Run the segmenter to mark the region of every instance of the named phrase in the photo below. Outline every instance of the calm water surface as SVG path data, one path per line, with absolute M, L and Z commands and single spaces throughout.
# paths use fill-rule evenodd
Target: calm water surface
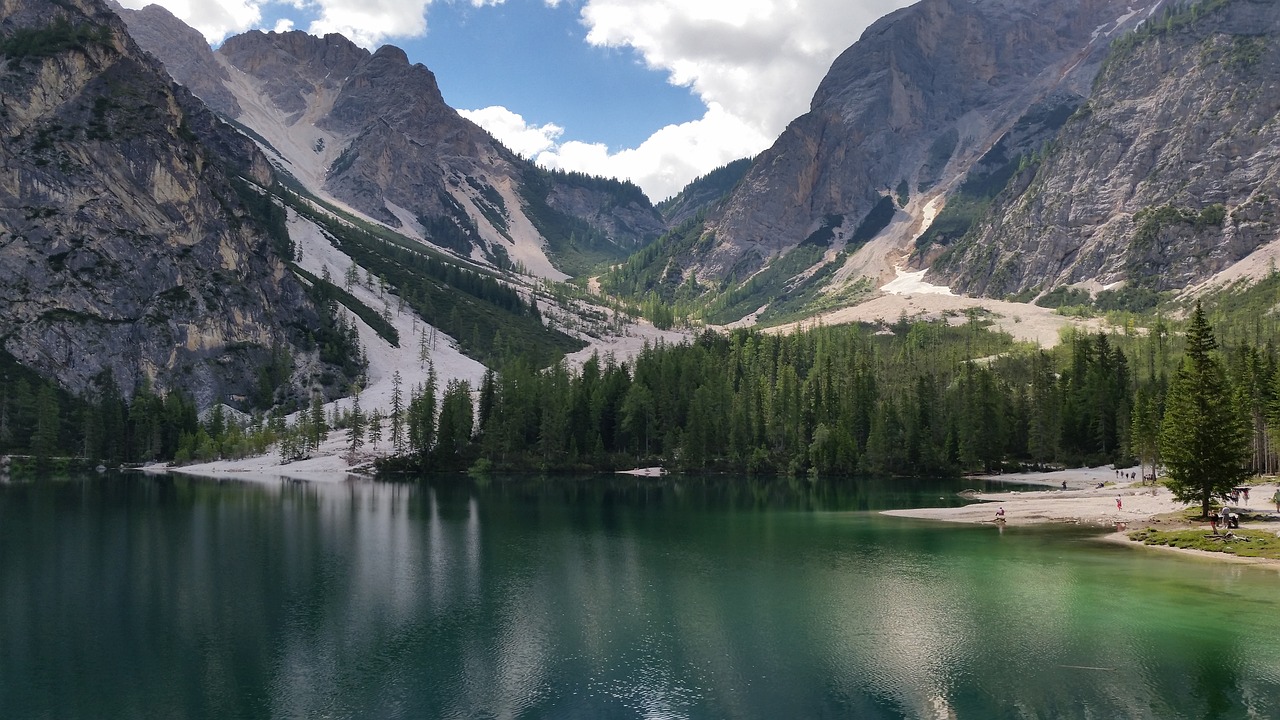
M 743 479 L 433 480 L 426 484 L 265 485 L 119 476 L 0 487 L 0 718 L 1280 718 L 1280 574 L 1274 569 L 1221 564 L 1102 544 L 1092 531 L 954 526 L 884 517 L 870 511 L 888 507 L 953 503 L 956 486 L 938 482 L 860 483 L 756 482 Z

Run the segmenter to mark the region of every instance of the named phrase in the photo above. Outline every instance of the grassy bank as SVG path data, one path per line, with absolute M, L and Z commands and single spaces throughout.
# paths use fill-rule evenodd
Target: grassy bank
M 1149 545 L 1161 545 L 1178 548 L 1230 554 L 1245 557 L 1280 559 L 1280 539 L 1274 533 L 1254 530 L 1233 530 L 1225 535 L 1213 535 L 1202 529 L 1190 529 L 1163 531 L 1147 528 L 1129 534 L 1130 539 Z

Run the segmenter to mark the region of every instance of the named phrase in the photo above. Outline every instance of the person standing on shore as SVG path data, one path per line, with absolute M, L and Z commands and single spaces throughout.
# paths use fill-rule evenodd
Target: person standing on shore
M 1116 499 L 1116 503 L 1117 509 L 1118 511 L 1122 510 L 1122 500 L 1121 496 L 1117 495 Z

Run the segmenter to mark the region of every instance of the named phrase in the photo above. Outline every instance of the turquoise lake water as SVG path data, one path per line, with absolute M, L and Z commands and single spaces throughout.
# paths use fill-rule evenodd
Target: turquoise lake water
M 958 484 L 943 481 L 825 482 L 730 479 L 433 479 L 420 484 L 257 484 L 127 475 L 0 486 L 0 718 L 1280 718 L 1280 572 L 1099 543 L 1094 529 L 961 526 L 880 516 L 877 509 L 957 503 Z

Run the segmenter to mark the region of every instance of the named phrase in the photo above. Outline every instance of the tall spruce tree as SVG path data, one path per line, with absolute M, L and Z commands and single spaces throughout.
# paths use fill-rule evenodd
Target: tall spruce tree
M 1203 515 L 1208 515 L 1212 498 L 1225 493 L 1250 474 L 1246 466 L 1249 447 L 1249 430 L 1234 406 L 1232 392 L 1222 365 L 1214 353 L 1217 345 L 1201 306 L 1197 303 L 1187 331 L 1186 351 L 1180 367 L 1169 386 L 1160 434 L 1160 451 L 1167 467 L 1169 487 L 1180 502 L 1200 502 Z

